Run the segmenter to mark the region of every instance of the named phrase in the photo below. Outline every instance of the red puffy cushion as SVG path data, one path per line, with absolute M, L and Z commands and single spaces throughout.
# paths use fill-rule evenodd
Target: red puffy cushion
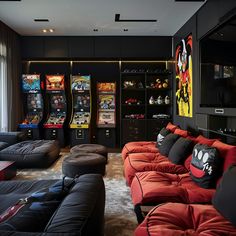
M 203 144 L 210 146 L 218 139 L 209 139 L 201 135 L 200 135 L 194 140 L 198 143 Z
M 236 164 L 236 146 L 229 145 L 222 142 L 218 140 L 217 140 L 212 144 L 212 148 L 213 147 L 217 148 L 220 153 L 220 155 L 223 159 L 224 158 L 223 170 L 225 171 L 230 165 L 235 164 Z
M 166 129 L 170 130 L 172 132 L 176 131 L 174 130 L 180 127 L 178 127 L 178 126 L 173 124 L 170 122 L 169 122 L 166 127 Z
M 174 130 L 174 134 L 176 134 L 180 136 L 185 138 L 189 136 L 189 132 L 188 131 L 177 128 L 177 129 Z
M 174 174 L 151 171 L 147 172 L 140 172 L 136 173 L 131 185 L 131 190 L 132 200 L 135 205 L 139 204 L 143 205 L 151 203 L 152 204 L 158 204 L 166 202 L 194 203 L 207 203 L 211 202 L 212 197 L 215 192 L 215 189 L 205 189 L 198 186 L 191 178 L 189 173 L 183 174 Z
M 159 153 L 132 153 L 134 154 L 129 154 L 125 160 L 124 165 L 124 172 L 127 184 L 130 186 L 134 177 L 135 173 L 139 172 L 150 171 L 158 171 L 168 173 L 179 173 L 177 174 L 189 172 L 188 171 L 183 165 L 177 165 L 170 162 L 170 160 L 164 156 L 163 156 Z
M 122 150 L 122 159 L 125 160 L 128 154 L 133 153 L 147 153 L 151 152 L 152 153 L 156 153 L 160 151 L 156 148 L 156 142 L 148 141 L 140 141 L 138 142 L 130 142 L 126 144 L 125 145 Z
M 158 206 L 154 207 L 148 214 L 143 222 L 136 228 L 135 232 L 135 236 L 189 236 L 195 236 L 200 235 L 204 236 L 217 235 L 225 235 L 236 236 L 236 228 L 228 221 L 220 215 L 212 205 L 189 204 L 173 203 L 168 203 Z

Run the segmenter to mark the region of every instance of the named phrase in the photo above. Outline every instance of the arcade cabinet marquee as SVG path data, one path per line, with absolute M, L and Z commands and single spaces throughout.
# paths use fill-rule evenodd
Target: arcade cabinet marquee
M 18 126 L 21 131 L 25 131 L 27 134 L 28 138 L 33 139 L 33 140 L 40 139 L 42 136 L 42 132 L 41 134 L 42 129 L 43 107 L 42 86 L 43 84 L 40 79 L 40 75 L 38 74 L 23 74 L 22 77 L 22 85 L 23 97 L 25 106 L 24 108 L 25 114 L 25 118 L 22 123 Z
M 86 75 L 82 76 L 78 75 L 80 76 L 71 76 L 71 88 L 72 96 L 73 112 L 71 117 L 70 128 L 70 140 L 71 146 L 73 146 L 77 144 L 89 143 L 90 141 L 89 133 L 91 114 L 91 79 L 90 75 Z

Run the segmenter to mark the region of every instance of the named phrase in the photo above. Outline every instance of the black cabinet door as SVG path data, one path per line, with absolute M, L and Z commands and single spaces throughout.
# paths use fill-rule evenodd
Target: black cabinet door
M 121 57 L 124 58 L 153 58 L 166 59 L 171 58 L 172 50 L 172 37 L 165 36 L 161 36 L 159 37 L 123 37 L 121 43 Z
M 83 36 L 85 37 L 70 37 L 68 38 L 69 50 L 69 57 L 74 58 L 92 58 L 94 55 L 94 41 L 93 37 L 89 37 Z
M 21 37 L 21 53 L 22 59 L 36 59 L 43 58 L 44 56 L 44 37 Z
M 128 142 L 133 141 L 142 141 L 146 140 L 146 129 L 145 120 L 122 120 L 122 141 L 121 141 L 123 145 Z
M 121 54 L 121 37 L 95 37 L 94 46 L 94 56 L 98 58 L 120 58 Z
M 45 37 L 45 58 L 67 58 L 68 56 L 68 38 L 66 37 Z

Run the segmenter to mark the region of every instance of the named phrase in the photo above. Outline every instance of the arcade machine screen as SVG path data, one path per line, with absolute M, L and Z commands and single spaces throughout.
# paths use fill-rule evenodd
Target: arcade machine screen
M 71 86 L 72 90 L 90 90 L 90 76 L 72 76 L 72 84 Z
M 38 74 L 23 74 L 22 77 L 22 89 L 24 93 L 27 93 L 31 91 L 33 92 L 34 91 L 40 91 L 41 87 L 40 89 L 40 75 Z
M 111 110 L 115 109 L 115 95 L 109 95 L 99 94 L 99 109 L 104 110 L 102 109 Z
M 83 94 L 74 94 L 74 109 L 77 109 L 81 111 L 88 111 L 89 113 L 90 107 L 90 97 L 87 93 L 87 95 L 85 94 L 81 95 Z
M 64 96 L 62 95 L 54 95 L 52 96 L 51 97 L 51 107 L 54 109 L 63 109 L 65 105 L 66 102 Z
M 64 75 L 46 75 L 46 89 L 49 91 L 57 90 L 61 91 L 59 90 L 63 90 L 65 89 L 64 84 Z
M 27 99 L 27 107 L 30 109 L 42 109 L 43 107 L 43 105 L 42 94 L 28 94 Z

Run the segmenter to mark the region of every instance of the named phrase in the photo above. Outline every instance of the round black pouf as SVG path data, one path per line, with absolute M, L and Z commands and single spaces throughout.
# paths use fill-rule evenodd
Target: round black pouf
M 72 178 L 76 176 L 78 176 L 89 173 L 95 173 L 103 175 L 105 174 L 105 170 L 106 160 L 104 156 L 94 153 L 73 153 L 75 154 L 71 154 L 63 160 L 62 167 L 62 173 L 66 176 Z
M 102 145 L 96 144 L 79 144 L 81 145 L 77 145 L 71 148 L 70 151 L 72 154 L 75 153 L 96 153 L 101 155 L 105 157 L 106 159 L 106 164 L 107 162 L 108 156 L 108 152 L 106 147 Z

